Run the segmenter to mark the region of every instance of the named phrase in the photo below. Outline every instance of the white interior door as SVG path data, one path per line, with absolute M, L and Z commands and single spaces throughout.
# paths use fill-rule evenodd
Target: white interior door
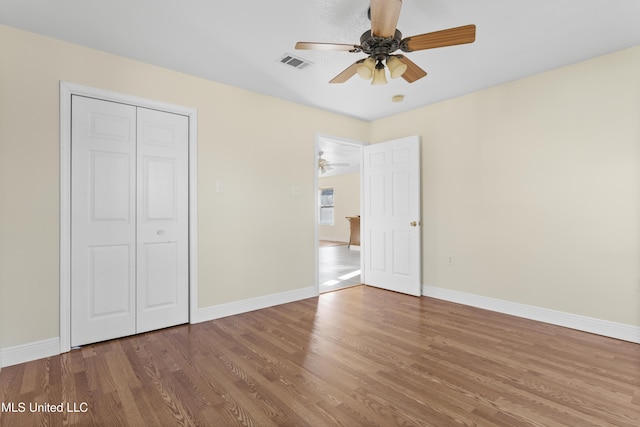
M 137 249 L 137 333 L 188 322 L 188 133 L 188 120 L 186 116 L 142 108 L 138 108 L 137 132 L 138 136 L 137 179 L 138 194 Z
M 136 190 L 135 186 L 136 164 L 136 107 L 75 96 L 72 100 L 71 201 L 71 311 L 71 345 L 75 346 L 132 334 L 136 332 Z
M 71 189 L 71 346 L 77 346 L 188 322 L 188 118 L 184 116 L 79 96 L 72 96 Z
M 364 282 L 369 285 L 417 296 L 421 295 L 421 234 L 420 211 L 421 201 L 420 178 L 420 141 L 418 136 L 404 138 L 366 146 L 363 150 L 363 193 L 364 205 L 362 223 Z

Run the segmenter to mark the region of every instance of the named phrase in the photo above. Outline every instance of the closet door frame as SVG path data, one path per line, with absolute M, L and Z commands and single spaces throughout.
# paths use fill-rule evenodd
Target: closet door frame
M 60 354 L 71 350 L 71 211 L 71 96 L 77 95 L 115 102 L 187 116 L 189 120 L 188 164 L 189 232 L 189 323 L 196 323 L 198 294 L 197 281 L 197 179 L 197 109 L 164 103 L 134 96 L 98 89 L 60 80 L 60 274 L 59 278 L 60 286 L 59 311 L 60 325 Z

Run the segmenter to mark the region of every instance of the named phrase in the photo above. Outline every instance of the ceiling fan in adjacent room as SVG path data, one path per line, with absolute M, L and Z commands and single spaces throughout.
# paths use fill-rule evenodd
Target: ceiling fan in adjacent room
M 370 0 L 369 16 L 372 28 L 361 35 L 360 44 L 347 44 L 304 42 L 298 42 L 294 48 L 299 49 L 335 51 L 343 51 L 355 53 L 362 52 L 369 56 L 357 61 L 332 79 L 329 83 L 344 83 L 356 73 L 366 79 L 371 79 L 371 84 L 386 84 L 385 65 L 389 70 L 391 78 L 401 77 L 410 84 L 428 74 L 404 55 L 392 53 L 399 49 L 403 52 L 408 52 L 471 43 L 475 41 L 476 25 L 468 25 L 402 38 L 401 32 L 396 28 L 403 0 Z
M 350 163 L 333 163 L 327 160 L 322 157 L 324 153 L 323 151 L 319 151 L 318 154 L 318 168 L 321 174 L 325 174 L 327 172 L 331 170 L 335 167 L 348 167 Z

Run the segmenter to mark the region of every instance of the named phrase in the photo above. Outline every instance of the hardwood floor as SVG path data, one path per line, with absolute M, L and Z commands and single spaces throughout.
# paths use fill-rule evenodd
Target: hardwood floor
M 201 425 L 206 426 L 264 426 L 281 425 L 304 426 L 447 426 L 462 425 L 501 426 L 640 426 L 640 345 L 625 342 L 424 297 L 416 298 L 360 285 L 314 298 L 194 325 L 186 325 L 92 345 L 58 356 L 5 368 L 0 371 L 0 397 L 3 405 L 0 426 L 66 425 L 139 426 Z M 30 412 L 32 403 L 69 405 L 80 412 Z M 24 404 L 24 413 L 7 412 L 11 404 L 17 410 Z

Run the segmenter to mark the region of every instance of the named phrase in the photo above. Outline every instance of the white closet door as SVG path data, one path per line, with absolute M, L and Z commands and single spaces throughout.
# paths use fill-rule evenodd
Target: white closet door
M 184 116 L 74 95 L 72 99 L 71 248 L 71 345 L 76 346 L 120 337 L 188 322 L 188 297 L 189 287 L 188 262 L 188 118 Z
M 136 107 L 77 96 L 72 97 L 71 201 L 71 257 L 71 345 L 75 346 L 132 334 L 136 332 L 136 263 L 136 190 L 135 186 L 136 164 Z
M 188 322 L 188 133 L 188 117 L 180 115 L 142 108 L 138 108 L 138 151 L 137 162 L 138 214 L 137 247 L 138 257 L 137 280 L 137 333 Z

